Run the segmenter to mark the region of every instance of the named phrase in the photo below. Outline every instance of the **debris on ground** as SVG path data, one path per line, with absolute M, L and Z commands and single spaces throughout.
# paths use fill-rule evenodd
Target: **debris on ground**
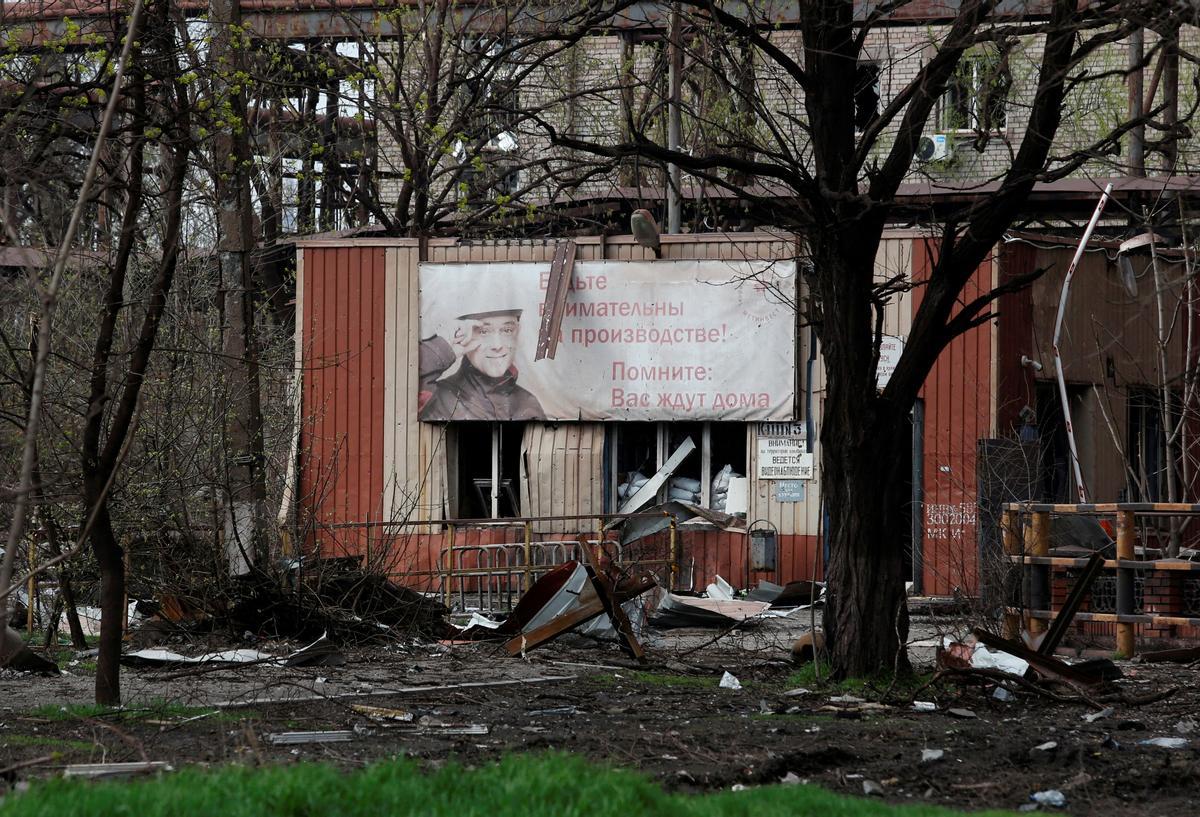
M 871 796 L 883 796 L 885 792 L 884 787 L 879 783 L 873 780 L 867 779 L 862 780 L 862 790 L 864 795 Z
M 722 676 L 718 685 L 721 689 L 741 690 L 742 686 L 738 679 L 728 671 L 725 671 Z
M 346 742 L 353 740 L 355 734 L 350 730 L 333 730 L 329 731 L 300 731 L 269 734 L 268 740 L 273 745 L 289 745 Z
M 187 656 L 162 648 L 147 648 L 124 654 L 121 659 L 124 664 L 131 666 L 173 666 L 202 664 L 217 666 L 264 664 L 292 667 L 339 666 L 346 662 L 346 656 L 333 645 L 326 635 L 322 634 L 316 641 L 285 656 L 279 656 L 253 649 L 233 649 L 206 653 L 196 656 Z
M 808 663 L 814 661 L 816 654 L 824 652 L 825 648 L 825 638 L 822 630 L 812 630 L 795 641 L 792 646 L 792 660 L 798 664 Z
M 18 632 L 10 627 L 6 627 L 5 633 L 0 633 L 0 668 L 29 673 L 59 675 L 60 670 L 57 664 L 37 654 L 25 644 Z
M 1139 741 L 1139 745 L 1151 746 L 1170 749 L 1182 749 L 1187 748 L 1190 743 L 1189 739 L 1176 737 L 1156 737 Z
M 757 618 L 763 616 L 771 607 L 770 603 L 749 601 L 717 599 L 685 596 L 668 592 L 664 596 L 655 615 L 651 619 L 652 625 L 664 629 L 691 627 L 726 628 L 755 623 Z
M 63 767 L 63 776 L 68 777 L 97 778 L 142 775 L 173 771 L 173 767 L 168 762 L 154 761 L 143 761 L 139 762 L 124 762 L 71 764 Z
M 414 714 L 410 711 L 391 708 L 355 704 L 350 706 L 352 710 L 367 717 L 375 722 L 413 722 Z
M 1033 793 L 1030 798 L 1033 802 L 1040 806 L 1048 806 L 1056 808 L 1063 808 L 1066 804 L 1066 797 L 1061 791 L 1052 789 Z

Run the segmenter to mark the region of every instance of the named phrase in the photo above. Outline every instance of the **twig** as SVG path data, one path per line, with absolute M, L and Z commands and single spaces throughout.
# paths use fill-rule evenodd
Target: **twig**
M 52 321 L 59 290 L 63 280 L 69 253 L 83 215 L 98 170 L 104 142 L 110 130 L 122 89 L 123 78 L 140 23 L 143 6 L 142 0 L 135 0 L 129 19 L 124 44 L 115 69 L 112 88 L 70 219 L 57 251 L 49 284 L 44 289 L 31 269 L 30 278 L 40 297 L 42 314 L 39 324 L 36 359 L 33 364 L 27 422 L 25 426 L 21 469 L 5 553 L 0 566 L 0 589 L 6 588 L 11 581 L 17 544 L 23 536 L 27 519 L 29 495 L 32 491 L 32 479 L 46 370 L 50 351 Z M 2 599 L 12 591 L 6 589 L 0 599 L 0 626 L 7 625 L 9 604 Z
M 743 623 L 743 621 L 735 621 L 709 640 L 695 647 L 676 653 L 676 657 L 682 657 L 694 653 L 715 643 L 733 631 Z
M 36 765 L 53 761 L 56 758 L 52 755 L 44 756 L 20 761 L 4 768 L 0 770 L 0 777 L 10 774 L 21 769 Z

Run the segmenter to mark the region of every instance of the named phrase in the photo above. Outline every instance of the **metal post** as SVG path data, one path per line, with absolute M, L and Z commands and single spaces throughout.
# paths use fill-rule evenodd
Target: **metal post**
M 1021 544 L 1018 534 L 1019 530 L 1020 518 L 1016 512 L 1009 510 L 1005 510 L 1002 515 L 1002 531 L 1003 551 L 1006 557 L 1019 555 L 1021 551 Z M 1013 639 L 1018 637 L 1020 629 L 1020 618 L 1015 614 L 1006 612 L 1004 618 L 1004 638 Z M 1007 611 L 1010 599 L 1006 591 L 1001 599 Z M 1025 568 L 1023 560 L 1019 568 L 1023 575 Z M 1009 571 L 1012 566 L 1011 558 L 1009 564 Z
M 1071 457 L 1076 483 L 1076 487 L 1079 503 L 1087 503 L 1086 489 L 1084 485 L 1073 427 L 1070 408 L 1063 371 L 1059 344 L 1069 291 L 1073 275 L 1093 231 L 1100 218 L 1114 184 L 1108 183 L 1088 224 L 1066 273 L 1061 291 L 1053 338 L 1053 350 L 1056 374 Z
M 1118 622 L 1116 627 L 1117 633 L 1117 652 L 1124 657 L 1132 657 L 1135 650 L 1135 625 L 1131 622 L 1121 621 L 1120 617 L 1134 615 L 1134 569 L 1125 565 L 1134 559 L 1134 546 L 1136 535 L 1134 512 L 1122 511 L 1117 514 L 1116 536 L 1117 570 L 1117 605 Z
M 1031 566 L 1030 607 L 1034 610 L 1048 610 L 1051 603 L 1050 581 L 1051 567 L 1046 564 L 1035 564 Z M 1050 530 L 1050 515 L 1046 512 L 1034 512 L 1030 532 L 1032 543 L 1032 555 L 1036 557 L 1045 557 L 1049 556 Z M 1029 630 L 1032 634 L 1042 632 L 1048 627 L 1044 620 L 1030 617 Z
M 500 465 L 501 457 L 502 434 L 499 423 L 493 423 L 492 427 L 491 466 L 491 509 L 490 518 L 495 519 L 499 518 Z
M 682 51 L 680 24 L 680 2 L 673 2 L 671 8 L 669 20 L 668 125 L 668 148 L 672 151 L 679 151 L 681 147 L 681 111 Z M 667 220 L 667 232 L 673 234 L 681 233 L 681 174 L 679 165 L 673 162 L 668 164 L 667 203 L 668 207 Z
M 454 561 L 455 526 L 451 523 L 447 525 L 448 531 L 447 536 L 448 540 L 446 552 L 447 558 L 447 565 L 444 569 L 443 577 L 444 587 L 445 606 L 450 610 L 452 602 L 452 591 L 451 586 Z
M 676 585 L 678 570 L 677 545 L 677 521 L 672 517 L 669 528 L 669 549 L 670 571 L 670 579 L 668 591 L 672 590 Z
M 532 585 L 531 548 L 532 538 L 532 524 L 529 520 L 524 523 L 524 573 L 523 588 L 525 592 L 528 592 Z

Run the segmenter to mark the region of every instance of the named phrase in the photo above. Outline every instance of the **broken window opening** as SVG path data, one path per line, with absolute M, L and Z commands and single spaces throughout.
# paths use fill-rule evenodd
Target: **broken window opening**
M 454 440 L 454 460 L 457 472 L 456 488 L 453 514 L 456 518 L 471 519 L 498 519 L 519 517 L 521 513 L 519 494 L 521 443 L 526 423 L 516 422 L 459 422 L 448 426 Z
M 679 501 L 727 513 L 730 478 L 744 478 L 748 468 L 747 430 L 745 423 L 727 422 L 660 422 L 656 423 L 622 423 L 609 425 L 610 477 L 609 510 L 614 512 L 658 471 L 688 437 L 695 443 L 695 450 L 688 453 L 670 475 L 656 497 L 656 502 Z
M 871 61 L 862 61 L 856 64 L 854 99 L 854 118 L 856 131 L 861 132 L 867 130 L 879 114 L 880 92 L 880 68 L 879 63 Z
M 1130 468 L 1137 479 L 1129 478 L 1129 500 L 1135 502 L 1159 502 L 1168 500 L 1168 469 L 1174 468 L 1176 485 L 1183 485 L 1178 443 L 1174 442 L 1168 448 L 1167 439 L 1180 418 L 1179 394 L 1172 392 L 1168 419 L 1171 428 L 1164 428 L 1161 390 L 1149 387 L 1129 387 L 1127 401 L 1128 423 L 1127 449 Z

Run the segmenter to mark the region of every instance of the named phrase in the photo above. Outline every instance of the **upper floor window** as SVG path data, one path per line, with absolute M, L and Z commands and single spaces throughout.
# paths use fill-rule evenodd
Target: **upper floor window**
M 964 55 L 948 85 L 941 107 L 941 128 L 945 130 L 989 133 L 1003 130 L 1006 126 L 1006 110 L 1011 78 L 1006 59 L 996 51 L 984 50 Z
M 854 122 L 856 131 L 861 132 L 867 129 L 879 114 L 880 92 L 880 67 L 878 63 L 870 61 L 860 61 L 856 66 L 854 100 Z

